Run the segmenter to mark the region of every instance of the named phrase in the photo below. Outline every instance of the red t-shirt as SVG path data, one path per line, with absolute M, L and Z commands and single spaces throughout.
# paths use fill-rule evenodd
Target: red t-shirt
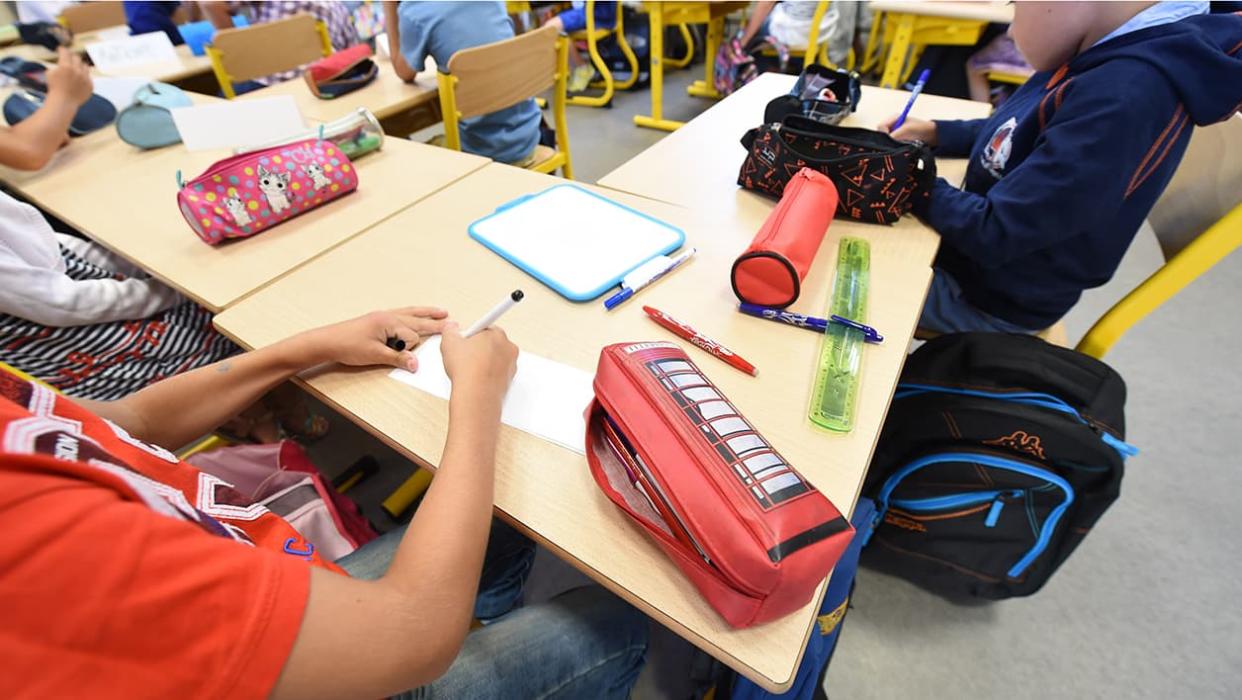
M 146 444 L 52 391 L 0 371 L 0 600 L 3 606 L 0 645 L 0 697 L 95 697 L 260 698 L 270 694 L 293 645 L 308 598 L 309 564 L 329 567 L 286 522 L 260 506 L 251 505 L 229 485 L 188 465 L 161 448 Z

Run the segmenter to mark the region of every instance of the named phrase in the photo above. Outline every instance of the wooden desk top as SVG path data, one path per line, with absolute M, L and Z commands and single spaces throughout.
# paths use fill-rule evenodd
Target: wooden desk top
M 649 303 L 683 319 L 758 365 L 759 377 L 747 376 L 681 342 L 698 364 L 788 459 L 846 513 L 852 510 L 932 274 L 920 249 L 882 227 L 833 227 L 804 286 L 805 310 L 823 311 L 841 231 L 864 234 L 874 242 L 869 320 L 892 340 L 867 348 L 856 430 L 844 436 L 818 430 L 805 417 L 819 338 L 815 333 L 738 314 L 729 282 L 730 264 L 755 233 L 739 227 L 719 227 L 701 212 L 594 187 L 610 198 L 681 227 L 699 253 L 691 262 L 616 311 L 605 313 L 599 300 L 578 305 L 564 299 L 468 237 L 467 225 L 512 199 L 563 182 L 558 179 L 494 163 L 391 218 L 234 305 L 216 318 L 217 327 L 246 347 L 264 346 L 299 331 L 378 309 L 417 304 L 441 304 L 456 318 L 470 323 L 510 289 L 521 287 L 527 299 L 501 323 L 513 341 L 526 350 L 593 372 L 601 347 L 614 341 L 679 340 L 644 317 L 640 305 Z M 681 635 L 763 685 L 775 689 L 788 685 L 797 667 L 823 590 L 799 612 L 749 630 L 732 630 L 708 606 L 680 571 L 597 489 L 582 456 L 519 431 L 502 426 L 497 458 L 496 507 L 553 551 Z M 305 377 L 309 388 L 329 404 L 408 457 L 434 467 L 441 459 L 447 419 L 446 402 L 389 378 L 387 368 L 325 371 Z
M 1013 6 L 1007 3 L 990 0 L 933 2 L 901 0 L 872 0 L 871 5 L 874 12 L 883 12 L 947 18 L 948 19 L 973 20 L 1007 24 L 1013 22 Z
M 759 77 L 600 179 L 597 183 L 609 188 L 698 209 L 757 229 L 776 202 L 761 195 L 743 190 L 736 185 L 737 175 L 747 153 L 739 142 L 746 131 L 761 124 L 765 107 L 770 100 L 792 89 L 796 76 L 768 73 Z M 909 96 L 908 92 L 864 86 L 858 110 L 843 122 L 843 126 L 873 128 L 884 118 L 900 112 Z M 918 98 L 910 115 L 925 118 L 975 118 L 987 116 L 991 108 L 988 104 L 924 94 Z M 953 182 L 959 182 L 965 173 L 965 160 L 937 160 L 938 174 Z M 918 224 L 908 217 L 900 225 Z
M 303 115 L 310 119 L 328 122 L 352 113 L 360 107 L 365 107 L 380 119 L 399 113 L 427 102 L 438 99 L 438 90 L 434 60 L 428 60 L 428 70 L 420 71 L 414 84 L 404 82 L 395 74 L 390 60 L 376 55 L 374 60 L 379 68 L 379 75 L 370 85 L 343 96 L 328 100 L 319 99 L 312 94 L 304 78 L 298 78 L 273 85 L 239 96 L 241 100 L 286 95 L 294 97 Z
M 180 170 L 187 181 L 230 153 L 217 151 L 189 153 L 181 145 L 142 154 L 140 159 L 118 158 L 107 164 L 101 158 L 90 160 L 91 176 L 47 178 L 28 195 L 44 208 L 214 312 L 381 221 L 489 162 L 486 158 L 391 138 L 381 151 L 361 158 L 357 163 L 361 184 L 357 191 L 252 238 L 213 247 L 201 242 L 183 219 L 176 202 L 176 172 Z
M 210 60 L 206 55 L 194 56 L 187 45 L 174 46 L 177 57 L 175 62 L 142 65 L 122 72 L 106 74 L 110 75 L 143 77 L 162 82 L 174 82 L 212 71 Z M 0 56 L 19 56 L 26 60 L 47 63 L 56 61 L 56 54 L 40 46 L 28 45 L 17 45 L 0 49 Z M 94 43 L 95 32 L 75 39 L 72 49 L 84 52 L 86 43 Z

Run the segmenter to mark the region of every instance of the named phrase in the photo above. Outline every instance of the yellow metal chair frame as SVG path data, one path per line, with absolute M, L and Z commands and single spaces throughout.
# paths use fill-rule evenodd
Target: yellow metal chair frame
M 597 96 L 577 95 L 569 98 L 569 104 L 592 107 L 600 107 L 609 105 L 616 89 L 628 90 L 637 82 L 639 71 L 638 60 L 625 38 L 623 22 L 623 9 L 619 4 L 617 8 L 616 22 L 613 28 L 597 28 L 595 24 L 594 10 L 595 0 L 587 0 L 585 8 L 586 29 L 569 34 L 570 41 L 586 40 L 591 61 L 604 80 L 591 83 L 591 87 L 602 88 L 604 93 Z M 609 36 L 614 36 L 630 68 L 630 75 L 624 82 L 616 82 L 609 68 L 599 53 L 598 42 Z
M 688 95 L 717 99 L 722 96 L 714 88 L 715 56 L 723 40 L 725 15 L 745 8 L 746 2 L 643 2 L 643 9 L 647 12 L 650 26 L 651 102 L 651 113 L 635 115 L 633 119 L 636 126 L 671 131 L 680 127 L 684 122 L 663 118 L 663 87 L 664 65 L 670 61 L 664 55 L 663 29 L 667 26 L 694 23 L 707 23 L 707 32 L 705 44 L 704 79 L 695 81 L 687 89 Z
M 677 25 L 683 40 L 687 47 L 685 55 L 681 58 L 675 59 L 666 57 L 663 63 L 667 66 L 679 69 L 687 67 L 693 59 L 695 51 L 695 40 L 694 35 L 687 24 L 683 23 Z
M 213 43 L 204 47 L 211 62 L 213 72 L 226 99 L 233 99 L 237 96 L 233 82 L 248 80 L 295 68 L 307 62 L 299 60 L 293 64 L 253 73 L 249 71 L 241 75 L 231 74 L 224 64 L 230 59 L 226 52 L 214 46 L 223 37 L 227 42 L 231 37 L 246 36 L 255 36 L 254 32 L 260 32 L 259 36 L 271 31 L 273 23 L 218 31 Z M 315 27 L 322 56 L 326 57 L 334 52 L 326 23 L 315 19 Z M 287 22 L 310 15 L 296 15 L 278 22 Z M 281 48 L 277 47 L 272 50 L 279 52 Z
M 573 179 L 566 114 L 568 69 L 568 39 L 563 36 L 555 36 L 555 68 L 551 86 L 553 90 L 552 104 L 557 146 L 550 156 L 537 159 L 525 168 L 542 173 L 551 173 L 560 168 L 565 179 Z M 464 114 L 459 107 L 457 94 L 460 78 L 451 73 L 454 63 L 459 57 L 469 53 L 495 49 L 499 45 L 508 43 L 519 44 L 550 33 L 556 34 L 557 30 L 549 25 L 545 27 L 501 42 L 464 50 L 453 55 L 446 67 L 450 72 L 438 72 L 437 77 L 445 131 L 445 146 L 454 150 L 461 151 L 460 130 L 460 120 L 468 116 L 476 116 L 476 113 Z M 530 94 L 494 108 L 502 109 L 535 96 Z M 536 80 L 538 87 L 535 94 L 547 88 L 546 83 Z
M 1148 217 L 1166 258 L 1165 264 L 1136 287 L 1096 321 L 1076 346 L 1077 351 L 1100 359 L 1123 334 L 1157 308 L 1242 245 L 1242 175 L 1242 116 L 1233 115 L 1223 123 L 1195 129 L 1183 161 Z M 1062 322 L 1052 328 L 1064 328 Z
M 1115 305 L 1096 322 L 1076 346 L 1078 351 L 1100 359 L 1122 335 L 1141 320 L 1223 259 L 1242 244 L 1242 203 L 1183 249 Z
M 879 87 L 896 88 L 907 81 L 923 50 L 928 45 L 974 45 L 978 40 L 988 23 L 981 20 L 959 19 L 890 12 L 884 14 L 883 41 L 888 48 Z M 872 26 L 872 35 L 867 43 L 869 54 L 879 23 L 877 17 Z
M 989 82 L 996 82 L 1016 85 L 1021 86 L 1029 79 L 1030 75 L 1000 70 L 995 70 L 987 72 L 986 77 Z

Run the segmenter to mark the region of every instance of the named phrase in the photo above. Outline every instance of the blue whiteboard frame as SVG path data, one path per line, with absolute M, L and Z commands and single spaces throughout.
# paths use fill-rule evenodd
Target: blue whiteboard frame
M 579 186 L 570 184 L 558 184 L 537 193 L 524 195 L 499 206 L 493 213 L 471 223 L 468 227 L 468 233 L 472 238 L 567 299 L 577 302 L 586 302 L 596 299 L 619 286 L 624 277 L 654 257 L 675 251 L 684 245 L 686 237 L 683 230 L 675 226 Z M 596 198 L 601 201 L 673 231 L 676 235 L 675 242 L 661 249 L 589 292 L 577 296 L 504 248 L 481 236 L 476 230 L 476 226 L 512 208 L 526 204 L 559 188 L 571 188 Z

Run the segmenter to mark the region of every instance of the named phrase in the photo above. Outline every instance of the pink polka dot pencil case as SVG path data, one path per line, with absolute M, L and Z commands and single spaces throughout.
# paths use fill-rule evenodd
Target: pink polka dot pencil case
M 354 191 L 358 185 L 358 175 L 351 161 L 330 141 L 312 138 L 301 141 L 242 154 L 217 162 L 200 176 L 182 184 L 178 193 L 178 203 L 182 214 L 198 236 L 209 245 L 217 245 L 229 239 L 253 236 L 309 210 Z

